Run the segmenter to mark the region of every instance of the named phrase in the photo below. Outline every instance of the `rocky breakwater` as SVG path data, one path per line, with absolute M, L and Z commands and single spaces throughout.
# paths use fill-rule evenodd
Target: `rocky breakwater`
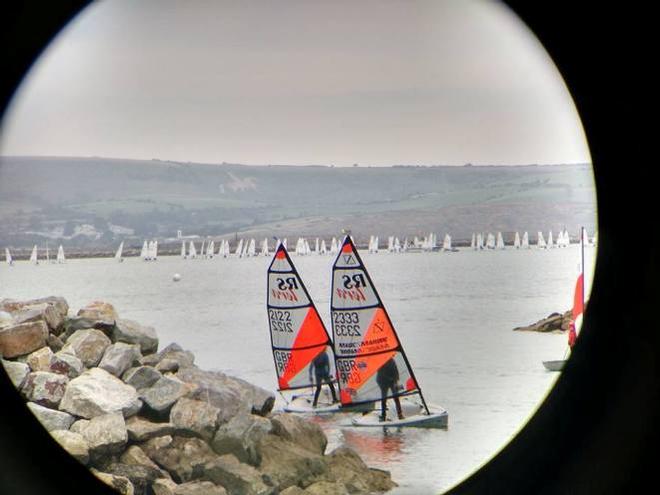
M 570 322 L 572 318 L 572 310 L 569 310 L 563 313 L 552 313 L 546 317 L 530 325 L 521 327 L 517 327 L 512 330 L 516 331 L 532 331 L 546 333 L 560 333 L 568 331 Z
M 0 352 L 5 370 L 35 416 L 61 446 L 102 480 L 123 494 L 178 495 L 355 494 L 387 491 L 395 485 L 386 471 L 369 468 L 353 450 L 343 447 L 326 454 L 327 438 L 319 426 L 298 416 L 273 412 L 274 394 L 221 372 L 203 370 L 194 365 L 194 355 L 174 343 L 158 351 L 158 339 L 154 329 L 129 320 L 120 319 L 111 304 L 96 301 L 70 316 L 67 301 L 57 296 L 29 301 L 0 300 Z

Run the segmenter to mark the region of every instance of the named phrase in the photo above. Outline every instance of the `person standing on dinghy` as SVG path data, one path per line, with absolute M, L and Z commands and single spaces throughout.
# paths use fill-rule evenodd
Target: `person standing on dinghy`
M 398 394 L 399 386 L 399 375 L 398 368 L 393 358 L 390 358 L 377 372 L 376 380 L 381 390 L 381 411 L 380 421 L 386 421 L 386 403 L 389 389 L 391 390 L 397 413 L 399 419 L 404 419 Z
M 330 373 L 330 362 L 327 353 L 324 351 L 317 355 L 310 365 L 309 371 L 311 380 L 312 370 L 314 373 L 316 384 L 316 389 L 313 401 L 313 407 L 317 407 L 318 400 L 323 382 L 327 383 L 330 389 L 332 395 L 333 403 L 337 402 L 337 398 Z

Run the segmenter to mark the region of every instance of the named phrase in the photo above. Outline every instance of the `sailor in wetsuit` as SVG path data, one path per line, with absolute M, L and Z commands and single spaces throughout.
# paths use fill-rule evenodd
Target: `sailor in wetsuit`
M 393 357 L 392 357 L 378 370 L 376 379 L 381 391 L 381 411 L 380 421 L 386 421 L 386 402 L 389 389 L 394 396 L 393 399 L 395 403 L 397 414 L 399 419 L 404 419 L 398 394 L 399 384 L 398 386 L 399 374 L 398 369 Z
M 312 362 L 309 369 L 310 377 L 310 382 L 313 370 L 316 383 L 316 389 L 313 401 L 313 407 L 316 407 L 320 393 L 322 384 L 325 381 L 328 385 L 332 394 L 333 402 L 337 402 L 337 398 L 330 374 L 330 362 L 327 353 L 324 351 L 319 353 Z

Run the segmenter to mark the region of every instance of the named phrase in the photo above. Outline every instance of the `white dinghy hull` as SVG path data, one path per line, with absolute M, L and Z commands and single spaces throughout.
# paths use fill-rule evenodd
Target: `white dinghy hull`
M 543 364 L 545 368 L 549 371 L 557 372 L 562 370 L 566 362 L 565 360 L 552 360 L 550 361 L 543 361 Z
M 341 412 L 367 412 L 374 409 L 374 403 L 369 403 L 361 404 L 350 407 L 342 407 L 339 402 L 332 402 L 328 389 L 324 387 L 321 393 L 316 407 L 312 406 L 314 394 L 313 391 L 293 396 L 283 408 L 285 412 L 309 414 L 329 414 Z
M 402 398 L 401 402 L 404 419 L 398 419 L 396 413 L 392 405 L 388 404 L 388 409 L 386 421 L 381 421 L 380 417 L 381 413 L 380 409 L 376 409 L 352 420 L 352 425 L 358 427 L 409 427 L 432 428 L 448 428 L 448 414 L 446 410 L 440 406 L 434 405 L 429 405 L 429 413 L 428 415 L 422 405 L 416 402 L 408 401 Z

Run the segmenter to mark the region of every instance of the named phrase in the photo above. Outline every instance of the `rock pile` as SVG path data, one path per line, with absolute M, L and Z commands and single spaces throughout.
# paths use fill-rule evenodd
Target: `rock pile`
M 546 317 L 530 325 L 521 327 L 517 327 L 512 330 L 516 331 L 532 331 L 548 333 L 549 332 L 566 332 L 569 328 L 569 324 L 572 318 L 572 310 L 568 310 L 562 314 L 558 313 L 553 313 Z
M 111 304 L 95 301 L 70 317 L 67 301 L 57 296 L 27 301 L 0 300 L 0 354 L 5 370 L 35 416 L 61 446 L 99 478 L 123 494 L 168 495 L 247 495 L 350 494 L 388 491 L 395 485 L 386 471 L 369 468 L 354 451 L 343 446 L 326 455 L 327 438 L 319 426 L 294 415 L 272 412 L 275 396 L 270 392 L 220 372 L 205 371 L 195 366 L 193 354 L 174 343 L 158 351 L 158 339 L 154 329 L 129 320 L 120 319 Z

